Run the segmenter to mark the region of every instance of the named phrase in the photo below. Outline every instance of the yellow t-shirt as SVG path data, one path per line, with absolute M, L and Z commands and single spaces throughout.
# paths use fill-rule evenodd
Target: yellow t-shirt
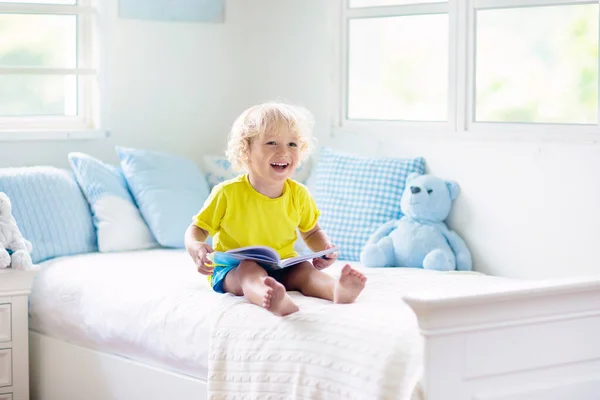
M 270 198 L 256 191 L 251 185 L 246 174 L 244 174 L 215 186 L 200 212 L 192 218 L 194 222 L 198 227 L 207 231 L 213 238 L 213 248 L 217 251 L 225 251 L 236 248 L 254 245 L 265 245 L 274 248 L 282 258 L 297 256 L 294 245 L 297 239 L 297 228 L 302 232 L 307 232 L 315 227 L 320 213 L 314 200 L 305 186 L 291 179 L 287 179 L 284 185 L 282 196 L 275 198 Z

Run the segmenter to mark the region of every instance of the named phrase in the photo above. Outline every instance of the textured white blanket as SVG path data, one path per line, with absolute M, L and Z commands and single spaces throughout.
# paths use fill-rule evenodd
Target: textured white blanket
M 414 313 L 401 299 L 409 294 L 425 298 L 438 298 L 469 295 L 512 289 L 529 285 L 526 281 L 488 276 L 473 272 L 441 272 L 401 268 L 382 268 L 378 269 L 361 269 L 368 277 L 366 288 L 353 305 L 336 305 L 323 300 L 304 297 L 296 292 L 291 294 L 301 310 L 282 319 L 240 297 L 223 295 L 220 305 L 214 313 L 209 356 L 208 395 L 210 400 L 251 399 L 391 399 L 414 400 L 424 398 L 419 384 L 422 378 L 423 344 Z M 337 277 L 342 264 L 339 262 L 325 271 Z
M 225 294 L 220 309 L 216 312 L 211 338 L 208 381 L 209 399 L 420 399 L 418 387 L 422 361 L 422 344 L 414 314 L 400 299 L 405 292 L 399 282 L 404 274 L 390 274 L 370 274 L 367 288 L 353 305 L 337 305 L 323 300 L 305 297 L 295 292 L 290 294 L 301 310 L 282 319 L 263 309 L 248 303 L 245 299 Z M 339 274 L 339 267 L 330 268 L 333 275 Z

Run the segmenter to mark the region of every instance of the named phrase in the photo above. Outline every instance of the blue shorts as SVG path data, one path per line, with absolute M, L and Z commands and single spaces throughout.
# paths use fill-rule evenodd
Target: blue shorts
M 213 290 L 219 293 L 225 293 L 223 285 L 224 285 L 225 278 L 228 273 L 239 265 L 239 261 L 228 265 L 223 265 L 215 266 L 213 272 L 211 279 L 211 283 Z M 266 267 L 264 267 L 268 275 L 272 277 L 279 282 L 281 282 L 281 279 L 284 273 L 285 269 L 276 270 Z

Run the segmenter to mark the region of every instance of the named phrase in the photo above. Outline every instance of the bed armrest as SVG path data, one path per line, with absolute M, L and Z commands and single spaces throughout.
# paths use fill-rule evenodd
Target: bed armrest
M 539 286 L 502 292 L 474 294 L 465 296 L 430 298 L 411 296 L 405 296 L 404 300 L 413 310 L 417 316 L 423 335 L 440 334 L 446 331 L 459 331 L 480 329 L 483 325 L 506 326 L 512 323 L 536 322 L 542 320 L 564 319 L 570 316 L 589 313 L 596 315 L 600 309 L 600 277 L 589 281 L 580 281 L 544 286 Z
M 531 283 L 531 287 L 501 292 L 473 294 L 462 296 L 430 298 L 407 295 L 404 300 L 415 312 L 425 343 L 424 390 L 429 400 L 453 398 L 487 400 L 591 398 L 600 392 L 600 276 L 586 281 L 557 282 L 545 285 Z

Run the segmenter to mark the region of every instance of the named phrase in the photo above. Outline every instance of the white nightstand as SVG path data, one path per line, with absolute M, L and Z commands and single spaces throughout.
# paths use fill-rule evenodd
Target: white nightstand
M 29 394 L 28 312 L 28 296 L 33 279 L 37 272 L 36 270 L 26 271 L 8 269 L 0 269 L 0 400 L 29 400 Z

